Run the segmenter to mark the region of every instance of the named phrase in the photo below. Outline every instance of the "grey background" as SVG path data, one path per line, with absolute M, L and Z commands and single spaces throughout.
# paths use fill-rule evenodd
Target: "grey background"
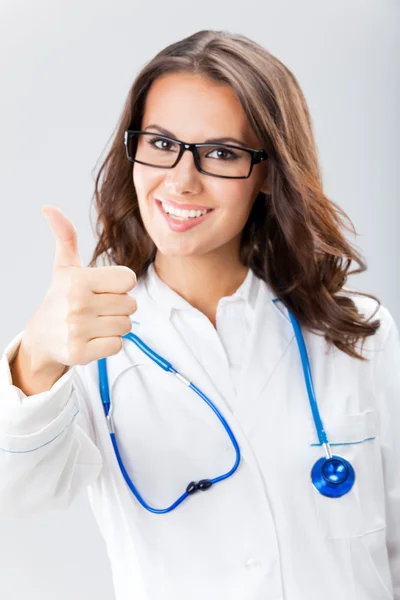
M 1 0 L 0 5 L 0 160 L 1 352 L 39 305 L 50 281 L 54 251 L 54 237 L 40 210 L 43 204 L 58 205 L 71 217 L 78 231 L 81 257 L 86 266 L 95 245 L 90 217 L 90 201 L 93 190 L 92 169 L 105 150 L 135 74 L 161 47 L 201 29 L 221 29 L 242 33 L 261 43 L 293 71 L 304 92 L 312 114 L 326 193 L 348 213 L 360 235 L 355 241 L 368 263 L 368 272 L 348 279 L 348 286 L 376 294 L 400 324 L 399 241 L 399 84 L 399 3 L 382 0 L 290 1 L 249 1 L 155 2 L 75 0 Z M 114 598 L 110 569 L 105 547 L 84 492 L 69 510 L 20 521 L 0 520 L 0 596 L 9 600 L 92 599 L 109 600 Z

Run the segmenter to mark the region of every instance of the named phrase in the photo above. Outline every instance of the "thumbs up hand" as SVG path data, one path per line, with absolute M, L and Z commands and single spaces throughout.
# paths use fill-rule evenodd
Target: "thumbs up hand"
M 54 263 L 54 269 L 73 266 L 78 267 L 82 267 L 81 261 L 79 255 L 77 233 L 70 219 L 66 217 L 64 213 L 57 207 L 42 206 L 42 213 L 45 217 L 54 233 L 56 240 L 56 247 Z
M 22 343 L 31 360 L 32 370 L 61 365 L 70 366 L 79 364 L 84 365 L 95 360 L 117 354 L 122 348 L 122 336 L 131 331 L 131 320 L 129 316 L 137 310 L 136 300 L 128 293 L 136 284 L 136 274 L 127 266 L 83 267 L 79 255 L 77 233 L 70 219 L 58 207 L 42 206 L 42 212 L 55 235 L 56 243 L 52 280 L 42 303 L 30 319 L 24 331 Z

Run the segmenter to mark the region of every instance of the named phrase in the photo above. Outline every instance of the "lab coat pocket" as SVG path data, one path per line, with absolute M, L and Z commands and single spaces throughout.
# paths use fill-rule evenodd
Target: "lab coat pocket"
M 313 487 L 313 494 L 321 535 L 326 538 L 335 539 L 351 538 L 364 535 L 385 528 L 386 524 L 385 516 L 384 485 L 380 447 L 378 435 L 378 414 L 376 410 L 372 409 L 361 413 L 324 419 L 324 427 L 331 445 L 332 455 L 341 456 L 350 462 L 355 472 L 355 480 L 353 486 L 348 493 L 340 497 L 332 498 L 324 496 Z M 314 462 L 325 455 L 323 447 L 319 444 L 317 438 L 311 445 Z

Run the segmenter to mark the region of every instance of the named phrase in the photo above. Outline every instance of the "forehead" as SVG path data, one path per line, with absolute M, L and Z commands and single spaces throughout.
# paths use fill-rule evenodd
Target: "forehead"
M 175 73 L 159 77 L 151 86 L 146 99 L 141 129 L 153 122 L 171 131 L 179 139 L 183 139 L 187 142 L 200 142 L 204 139 L 215 137 L 236 137 L 245 141 L 250 146 L 257 143 L 257 139 L 252 131 L 245 113 L 238 99 L 230 86 L 214 82 L 202 76 L 197 76 L 187 73 Z

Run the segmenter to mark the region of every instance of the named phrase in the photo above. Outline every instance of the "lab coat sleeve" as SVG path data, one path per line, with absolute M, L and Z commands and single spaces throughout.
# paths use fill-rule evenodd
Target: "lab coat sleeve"
M 0 518 L 10 518 L 26 516 L 50 509 L 63 509 L 69 506 L 79 491 L 96 479 L 102 467 L 102 457 L 95 443 L 83 382 L 76 366 L 70 367 L 64 375 L 47 391 L 27 397 L 20 389 L 12 384 L 10 367 L 19 347 L 23 334 L 23 330 L 9 343 L 0 359 Z
M 399 330 L 392 316 L 386 308 L 382 307 L 386 332 L 381 348 L 375 361 L 374 380 L 375 390 L 380 416 L 380 435 L 385 487 L 386 516 L 387 524 L 387 546 L 394 591 L 394 600 L 400 600 L 400 337 Z

